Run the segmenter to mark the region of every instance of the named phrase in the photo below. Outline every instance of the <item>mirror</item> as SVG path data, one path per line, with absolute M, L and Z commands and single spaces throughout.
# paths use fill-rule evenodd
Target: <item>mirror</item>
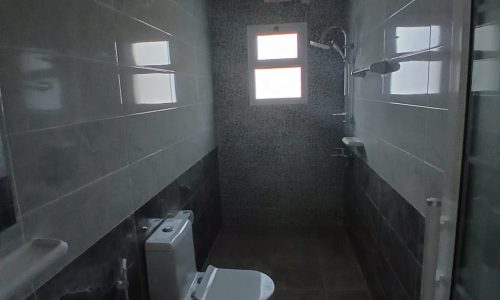
M 10 172 L 10 162 L 7 148 L 6 137 L 4 133 L 3 128 L 1 128 L 0 147 L 0 232 L 16 223 L 16 217 L 14 205 L 12 188 Z

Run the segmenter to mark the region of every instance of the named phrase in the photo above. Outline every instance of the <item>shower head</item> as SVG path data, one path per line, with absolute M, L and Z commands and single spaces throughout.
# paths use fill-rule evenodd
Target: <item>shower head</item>
M 327 37 L 327 35 L 331 32 L 335 30 L 339 30 L 342 34 L 343 35 L 345 44 L 347 44 L 347 34 L 345 30 L 342 27 L 338 26 L 332 26 L 327 28 L 322 32 L 320 40 L 323 41 L 325 41 Z
M 310 46 L 321 49 L 325 50 L 329 50 L 332 48 L 328 45 L 320 42 L 311 41 L 309 42 Z
M 325 29 L 321 34 L 321 36 L 318 42 L 312 41 L 308 42 L 311 46 L 325 50 L 333 49 L 341 56 L 343 61 L 346 62 L 347 52 L 347 33 L 342 27 L 338 26 L 332 26 Z M 328 43 L 327 38 L 328 34 L 334 30 L 338 30 L 342 33 L 344 40 L 343 48 L 332 40 L 331 39 Z

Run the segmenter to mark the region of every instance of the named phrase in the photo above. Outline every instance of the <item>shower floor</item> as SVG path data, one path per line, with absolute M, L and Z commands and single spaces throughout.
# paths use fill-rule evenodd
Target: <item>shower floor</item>
M 275 282 L 276 290 L 272 300 L 371 300 L 370 294 L 346 233 L 343 228 L 339 228 L 311 231 L 294 228 L 236 228 L 226 227 L 221 230 L 207 260 L 206 267 L 210 264 L 220 268 L 251 269 L 260 271 L 269 275 Z

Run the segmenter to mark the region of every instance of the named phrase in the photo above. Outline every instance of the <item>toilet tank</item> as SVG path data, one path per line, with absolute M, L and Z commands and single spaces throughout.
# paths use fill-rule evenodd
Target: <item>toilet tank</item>
M 166 219 L 154 232 L 147 240 L 145 244 L 145 248 L 148 280 L 150 296 L 150 300 L 179 300 L 183 299 L 196 275 L 196 269 L 194 249 L 191 221 L 186 218 L 176 218 L 170 219 Z

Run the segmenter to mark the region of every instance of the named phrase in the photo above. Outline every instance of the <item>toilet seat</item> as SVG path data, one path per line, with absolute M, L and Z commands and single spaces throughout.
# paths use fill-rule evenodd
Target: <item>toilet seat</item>
M 209 266 L 203 277 L 202 281 L 196 290 L 194 295 L 194 299 L 199 300 L 266 300 L 270 298 L 274 291 L 274 283 L 268 275 L 257 271 L 247 270 L 221 269 L 211 266 Z

